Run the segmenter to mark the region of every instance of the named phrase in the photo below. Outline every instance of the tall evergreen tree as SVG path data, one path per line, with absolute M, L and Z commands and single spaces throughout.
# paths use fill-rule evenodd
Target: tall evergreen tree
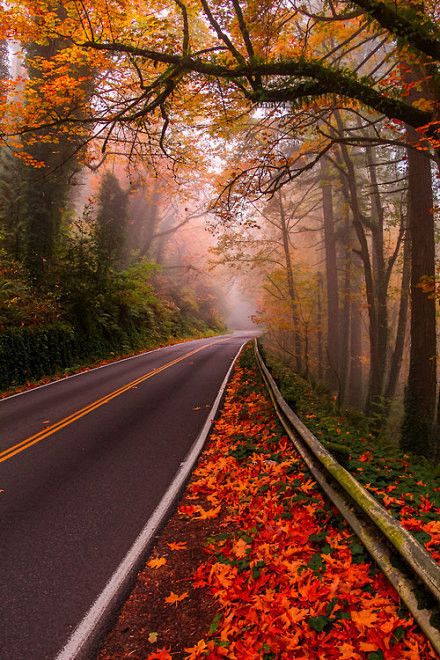
M 70 191 L 75 174 L 80 170 L 79 157 L 84 139 L 84 128 L 78 132 L 61 130 L 54 121 L 54 127 L 42 128 L 24 140 L 26 151 L 38 167 L 29 164 L 25 167 L 24 178 L 24 192 L 21 207 L 22 217 L 25 228 L 25 262 L 32 281 L 38 285 L 42 283 L 54 262 L 57 244 L 60 233 L 63 213 L 68 205 Z M 58 75 L 56 68 L 48 75 L 44 64 L 54 59 L 68 45 L 60 38 L 54 38 L 41 42 L 33 42 L 26 45 L 26 63 L 27 75 L 36 90 L 41 82 L 46 84 Z M 93 77 L 89 70 L 72 63 L 73 75 L 83 79 L 81 85 L 84 96 L 89 98 L 93 89 Z M 74 99 L 60 104 L 54 111 L 55 116 L 81 119 L 81 111 L 75 107 Z M 63 8 L 59 5 L 59 14 L 63 13 Z M 51 116 L 46 123 L 51 124 Z
M 116 176 L 110 172 L 106 172 L 102 179 L 98 199 L 98 211 L 96 221 L 96 233 L 98 257 L 98 275 L 104 278 L 111 267 L 121 267 L 123 259 L 128 218 L 127 214 L 128 202 L 128 193 L 122 189 Z

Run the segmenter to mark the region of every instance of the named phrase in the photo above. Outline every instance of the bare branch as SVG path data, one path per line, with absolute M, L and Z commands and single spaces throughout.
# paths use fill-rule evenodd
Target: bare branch
M 228 49 L 235 58 L 240 64 L 244 64 L 245 60 L 244 56 L 237 50 L 227 35 L 225 34 L 220 25 L 213 15 L 206 0 L 200 0 L 205 14 L 209 22 L 217 34 L 220 40 L 224 42 Z

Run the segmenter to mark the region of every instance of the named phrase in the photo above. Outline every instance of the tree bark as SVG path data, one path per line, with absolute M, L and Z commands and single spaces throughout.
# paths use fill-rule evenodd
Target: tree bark
M 327 161 L 323 157 L 320 162 L 321 172 L 321 184 L 323 209 L 326 280 L 327 302 L 327 348 L 328 374 L 327 379 L 331 387 L 337 388 L 340 362 L 339 347 L 339 336 L 340 332 L 339 321 L 339 291 L 337 265 L 336 243 L 334 227 L 334 218 L 332 185 L 330 179 L 330 169 Z
M 371 390 L 368 397 L 367 405 L 370 409 L 373 405 L 382 409 L 382 397 L 388 354 L 388 336 L 389 332 L 388 319 L 388 289 L 390 269 L 387 273 L 384 251 L 384 213 L 377 180 L 376 170 L 377 162 L 374 148 L 367 147 L 366 151 L 368 171 L 370 176 L 372 195 L 372 217 L 370 226 L 372 239 L 373 253 L 373 266 L 374 288 L 376 299 L 377 360 L 376 373 L 371 380 Z
M 401 285 L 401 289 L 397 327 L 394 349 L 390 361 L 390 367 L 385 394 L 388 404 L 393 397 L 396 390 L 400 372 L 406 335 L 409 300 L 409 293 L 411 266 L 410 249 L 410 241 L 408 237 L 404 240 L 403 257 L 403 263 Z
M 348 206 L 344 203 L 345 193 L 341 202 L 342 210 L 342 216 L 344 221 L 343 240 L 343 250 L 344 272 L 342 296 L 341 340 L 341 347 L 339 363 L 339 381 L 338 404 L 345 402 L 348 382 L 349 372 L 350 336 L 351 304 L 352 255 L 352 247 L 351 226 L 349 216 Z M 342 187 L 346 186 L 346 181 L 342 180 Z
M 297 372 L 301 373 L 303 367 L 302 354 L 302 344 L 299 329 L 298 304 L 294 286 L 292 262 L 290 252 L 288 225 L 282 196 L 282 192 L 278 192 L 281 228 L 284 256 L 286 267 L 286 275 L 289 299 L 294 330 L 294 343 Z
M 433 285 L 435 278 L 435 252 L 431 168 L 429 156 L 420 150 L 408 148 L 408 184 L 409 194 L 408 217 L 408 227 L 411 244 L 411 281 L 410 285 L 411 307 L 410 330 L 410 361 L 408 381 L 405 394 L 405 413 L 402 427 L 401 446 L 403 450 L 430 457 L 436 455 L 436 426 L 434 421 L 436 410 L 436 333 L 435 302 L 420 286 L 424 280 Z M 419 136 L 415 130 L 408 126 L 407 131 L 408 142 L 415 144 L 419 144 Z
M 346 396 L 347 401 L 350 405 L 361 409 L 363 405 L 363 382 L 362 363 L 361 359 L 362 355 L 362 320 L 360 299 L 361 285 L 361 273 L 362 265 L 356 255 L 352 255 L 351 309 L 350 342 L 349 389 Z
M 322 311 L 322 298 L 321 293 L 323 286 L 321 273 L 318 273 L 317 286 L 317 348 L 318 370 L 318 376 L 319 380 L 323 380 L 323 369 L 324 357 L 323 344 Z

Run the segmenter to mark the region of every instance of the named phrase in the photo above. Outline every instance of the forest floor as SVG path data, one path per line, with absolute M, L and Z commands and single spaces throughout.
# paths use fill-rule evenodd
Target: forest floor
M 102 647 L 97 660 L 123 659 L 158 660 L 207 658 L 305 660 L 337 659 L 342 660 L 424 660 L 437 657 L 399 598 L 333 506 L 329 505 L 276 421 L 269 400 L 255 368 L 251 349 L 245 349 L 228 387 L 223 408 L 175 513 L 168 521 L 117 620 Z M 423 519 L 426 507 L 431 517 L 440 513 L 425 494 L 404 515 L 427 536 L 433 554 L 437 553 L 440 539 L 440 523 Z M 372 465 L 369 455 L 361 464 Z

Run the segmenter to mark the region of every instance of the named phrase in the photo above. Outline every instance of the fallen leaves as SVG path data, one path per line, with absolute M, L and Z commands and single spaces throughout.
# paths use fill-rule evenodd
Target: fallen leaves
M 221 509 L 221 505 L 216 507 L 208 510 L 205 510 L 201 507 L 199 507 L 199 515 L 195 517 L 197 518 L 195 519 L 202 520 L 203 520 L 215 518 L 219 515 Z
M 180 595 L 176 594 L 172 591 L 169 596 L 164 599 L 166 603 L 171 604 L 171 605 L 176 604 L 181 601 L 188 597 L 188 593 L 186 592 Z
M 241 538 L 240 538 L 232 543 L 232 551 L 235 556 L 239 558 L 243 558 L 245 556 L 246 552 L 246 551 L 250 549 L 250 546 Z
M 203 589 L 203 599 L 209 594 L 218 610 L 208 631 L 177 648 L 175 656 L 187 660 L 257 660 L 304 660 L 308 658 L 326 658 L 330 660 L 426 660 L 435 658 L 428 642 L 417 628 L 408 612 L 401 609 L 396 593 L 371 561 L 360 543 L 323 495 L 273 417 L 271 405 L 252 368 L 239 366 L 227 390 L 222 416 L 216 422 L 208 444 L 186 490 L 184 503 L 179 508 L 179 520 L 188 528 L 188 538 L 194 528 L 204 528 L 200 521 L 209 520 L 210 535 L 206 542 L 206 557 L 188 575 L 192 588 L 179 595 L 173 591 L 181 578 L 165 588 L 161 596 L 164 612 L 171 612 L 180 623 L 188 621 L 188 613 Z M 172 572 L 172 561 L 187 555 L 184 542 L 168 542 L 157 553 L 167 557 L 170 565 L 153 580 Z M 412 513 L 406 517 L 418 531 L 428 533 L 433 541 L 440 535 L 440 523 L 433 519 L 420 526 Z M 169 647 L 147 654 L 148 660 L 170 659 L 174 654 Z M 392 506 L 402 494 L 386 491 Z M 160 632 L 157 639 L 162 646 L 171 640 Z M 365 460 L 362 467 L 373 465 Z M 155 600 L 156 615 L 160 604 Z
M 148 660 L 172 660 L 172 656 L 170 652 L 171 651 L 171 647 L 167 647 L 169 648 L 165 648 L 159 649 L 148 656 Z
M 189 648 L 185 648 L 185 652 L 189 654 L 186 659 L 187 660 L 195 660 L 201 656 L 208 648 L 204 640 L 200 640 L 194 647 Z
M 179 542 L 177 543 L 173 542 L 167 544 L 172 551 L 181 550 L 186 548 L 187 547 L 187 543 L 185 542 Z
M 219 534 L 210 537 L 207 544 L 208 560 L 195 571 L 194 586 L 208 588 L 223 613 L 200 644 L 187 650 L 187 660 L 229 658 L 274 658 L 287 660 L 313 658 L 366 660 L 368 656 L 393 660 L 412 659 L 416 647 L 420 659 L 434 658 L 427 641 L 416 629 L 411 616 L 400 611 L 395 592 L 370 561 L 364 549 L 326 499 L 285 436 L 279 431 L 266 394 L 255 385 L 255 372 L 239 367 L 228 389 L 222 416 L 216 423 L 209 445 L 188 489 L 188 497 L 203 497 L 203 507 L 195 501 L 194 507 L 180 507 L 180 511 L 195 520 L 216 515 L 220 518 Z M 236 531 L 222 533 L 221 525 L 231 526 Z M 439 533 L 435 522 L 430 528 L 432 534 Z M 205 505 L 206 499 L 215 505 L 209 511 Z
M 164 557 L 160 557 L 162 558 L 155 558 L 147 562 L 147 566 L 151 567 L 152 568 L 157 569 L 166 564 L 168 560 Z
M 178 509 L 179 513 L 183 515 L 185 515 L 189 517 L 193 516 L 196 511 L 196 507 L 192 505 L 181 505 Z

